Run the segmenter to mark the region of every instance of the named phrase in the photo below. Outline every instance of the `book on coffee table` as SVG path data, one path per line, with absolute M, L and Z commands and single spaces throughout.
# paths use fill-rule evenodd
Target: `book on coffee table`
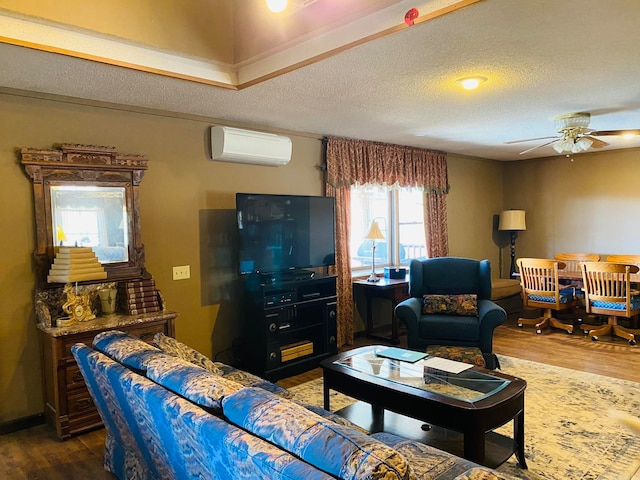
M 428 354 L 426 353 L 408 350 L 396 347 L 389 347 L 384 349 L 376 351 L 377 356 L 406 362 L 411 363 L 415 363 L 420 360 L 428 356 Z

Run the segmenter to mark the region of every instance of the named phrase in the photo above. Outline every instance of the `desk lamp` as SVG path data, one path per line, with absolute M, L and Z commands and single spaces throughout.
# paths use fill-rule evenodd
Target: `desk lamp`
M 507 210 L 501 212 L 499 218 L 499 225 L 498 229 L 501 231 L 510 231 L 510 249 L 511 255 L 510 278 L 514 279 L 516 270 L 515 263 L 515 243 L 517 235 L 517 231 L 526 231 L 525 214 L 525 210 Z
M 376 240 L 381 240 L 385 238 L 379 228 L 378 224 L 374 219 L 371 223 L 370 228 L 368 232 L 364 238 L 372 241 L 372 271 L 367 281 L 372 282 L 376 282 L 379 280 L 376 275 L 375 270 L 375 260 Z

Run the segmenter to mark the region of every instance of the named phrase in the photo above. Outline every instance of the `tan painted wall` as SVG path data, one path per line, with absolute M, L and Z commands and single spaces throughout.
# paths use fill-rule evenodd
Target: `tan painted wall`
M 575 156 L 573 161 L 563 156 L 534 160 L 505 163 L 505 208 L 525 209 L 526 213 L 527 230 L 519 234 L 516 244 L 516 256 L 549 257 L 561 252 L 584 252 L 604 254 L 623 253 L 640 254 L 640 224 L 637 220 L 640 209 L 640 149 L 631 149 L 614 152 L 583 153 Z
M 24 147 L 48 147 L 63 142 L 114 146 L 121 152 L 145 154 L 149 157 L 149 168 L 140 186 L 142 237 L 146 250 L 147 268 L 153 274 L 169 308 L 178 312 L 176 337 L 210 356 L 229 347 L 233 338 L 239 333 L 238 287 L 232 248 L 235 243 L 234 209 L 236 191 L 321 195 L 322 191 L 322 175 L 316 167 L 321 162 L 321 144 L 318 138 L 293 136 L 293 159 L 289 165 L 277 168 L 215 162 L 207 159 L 207 132 L 213 121 L 189 120 L 0 94 L 0 178 L 4 179 L 1 191 L 0 219 L 4 233 L 0 238 L 0 247 L 4 253 L 0 258 L 0 339 L 3 355 L 0 364 L 0 423 L 43 412 L 39 342 L 33 311 L 33 295 L 34 281 L 31 260 L 35 245 L 32 186 L 19 163 L 15 150 Z M 191 280 L 173 281 L 171 275 L 173 265 L 191 265 Z
M 506 238 L 502 232 L 496 232 L 494 217 L 502 210 L 503 200 L 503 164 L 499 162 L 448 154 L 448 171 L 450 190 L 447 200 L 449 244 L 449 255 L 454 256 L 491 260 L 492 278 L 500 278 L 500 254 L 506 255 L 505 259 L 508 263 L 509 252 L 504 247 Z M 508 268 L 502 271 L 508 272 Z

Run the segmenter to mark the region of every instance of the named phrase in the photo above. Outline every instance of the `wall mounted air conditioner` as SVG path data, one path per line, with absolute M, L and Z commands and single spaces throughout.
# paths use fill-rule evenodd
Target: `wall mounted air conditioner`
M 261 165 L 268 166 L 279 166 L 288 164 L 291 158 L 292 146 L 291 138 L 285 136 L 224 126 L 213 126 L 211 130 L 211 144 L 212 160 Z

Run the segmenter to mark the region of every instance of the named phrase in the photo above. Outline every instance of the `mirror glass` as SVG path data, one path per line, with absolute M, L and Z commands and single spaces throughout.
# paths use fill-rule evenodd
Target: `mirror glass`
M 101 263 L 108 263 L 127 262 L 129 249 L 127 204 L 125 188 L 108 186 L 52 185 L 50 189 L 53 246 L 85 246 L 92 247 Z

